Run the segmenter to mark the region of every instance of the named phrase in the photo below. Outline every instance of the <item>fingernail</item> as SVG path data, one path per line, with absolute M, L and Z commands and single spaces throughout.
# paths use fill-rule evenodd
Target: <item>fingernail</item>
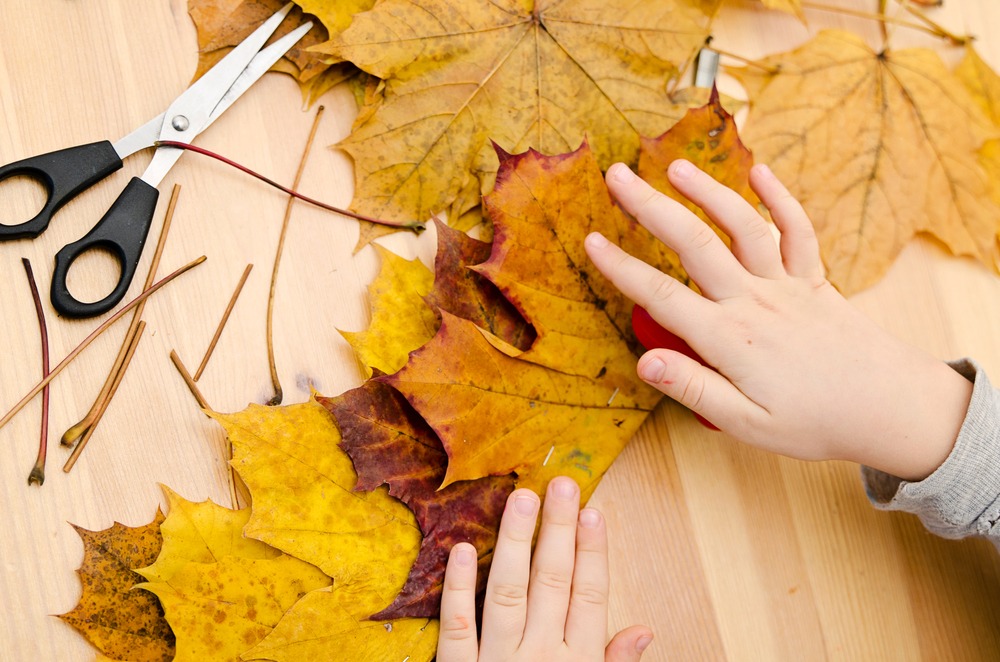
M 561 499 L 571 499 L 575 497 L 578 489 L 574 480 L 567 478 L 557 478 L 552 481 L 552 487 L 554 495 Z
M 681 159 L 673 161 L 669 168 L 674 178 L 679 179 L 688 179 L 694 174 L 695 168 L 693 164 L 688 161 Z
M 606 247 L 609 243 L 607 239 L 601 234 L 596 232 L 592 232 L 586 237 L 585 242 L 587 245 L 593 248 L 600 249 Z
M 457 565 L 466 567 L 471 566 L 476 563 L 476 553 L 470 548 L 464 546 L 456 550 L 455 555 L 455 561 Z
M 754 169 L 758 171 L 758 176 L 770 179 L 775 179 L 775 176 L 772 170 L 766 164 L 760 163 L 754 166 Z
M 580 525 L 585 528 L 595 528 L 600 525 L 601 515 L 597 510 L 590 508 L 580 510 L 579 519 Z
M 635 179 L 635 175 L 627 165 L 620 163 L 618 163 L 611 166 L 610 173 L 613 179 L 621 183 L 627 183 Z
M 519 515 L 526 516 L 533 516 L 537 510 L 538 502 L 535 498 L 528 496 L 517 496 L 514 501 L 514 509 Z
M 653 358 L 640 366 L 640 377 L 647 382 L 657 382 L 661 381 L 665 373 L 666 365 L 660 358 Z
M 640 638 L 636 641 L 635 648 L 636 652 L 641 653 L 651 644 L 653 637 L 648 635 Z

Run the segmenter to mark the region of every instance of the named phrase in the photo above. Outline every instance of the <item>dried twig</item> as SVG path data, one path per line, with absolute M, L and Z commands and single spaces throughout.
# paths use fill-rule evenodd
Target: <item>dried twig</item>
M 193 381 L 197 382 L 200 378 L 217 344 L 223 330 L 232 312 L 238 298 L 253 267 L 253 264 L 248 264 L 244 271 L 242 276 L 238 283 L 226 308 L 213 337 L 193 377 Z
M 70 363 L 100 335 L 121 318 L 147 298 L 174 279 L 189 270 L 199 265 L 208 258 L 202 256 L 178 269 L 158 282 L 131 301 L 116 313 L 110 317 L 90 334 L 16 404 L 0 419 L 0 428 L 4 427 L 25 405 L 47 385 Z
M 68 473 L 73 467 L 95 431 L 117 390 L 132 359 L 146 325 L 145 321 L 139 321 L 128 345 L 120 369 L 116 372 L 107 396 L 102 401 L 95 418 L 82 437 L 67 460 L 63 468 L 64 472 Z
M 122 368 L 125 357 L 132 342 L 145 305 L 145 300 L 136 309 L 115 360 L 103 386 L 87 414 L 77 423 L 65 431 L 61 439 L 61 445 L 72 446 L 99 419 L 99 413 L 112 390 L 112 386 Z M 143 290 L 147 290 L 153 283 L 173 217 L 180 191 L 180 185 L 175 184 L 168 205 L 156 248 L 152 258 Z
M 286 206 L 274 260 L 269 290 L 266 320 L 266 341 L 268 360 L 272 383 L 275 393 L 266 404 L 271 406 L 280 404 L 283 399 L 283 392 L 277 372 L 273 344 L 273 315 L 276 284 L 280 262 L 294 202 L 296 196 L 290 196 Z M 303 151 L 294 180 L 293 188 L 298 188 L 324 109 L 321 104 L 317 111 Z
M 171 349 L 170 358 L 174 365 L 197 402 L 201 409 L 211 411 L 211 407 L 207 403 L 197 386 L 194 382 L 189 372 L 175 351 Z
M 46 385 L 42 390 L 41 428 L 38 454 L 34 465 L 29 474 L 27 481 L 29 485 L 34 484 L 40 486 L 44 483 L 47 448 L 49 408 L 49 389 Z M 21 257 L 28 281 L 39 325 L 41 343 L 42 373 L 43 378 L 49 374 L 49 347 L 46 322 L 43 308 L 30 262 L 27 258 Z

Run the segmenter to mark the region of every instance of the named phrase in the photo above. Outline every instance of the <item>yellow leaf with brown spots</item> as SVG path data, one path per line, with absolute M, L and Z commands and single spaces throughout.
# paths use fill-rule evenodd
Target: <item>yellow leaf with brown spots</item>
M 438 324 L 437 315 L 423 300 L 433 287 L 433 273 L 417 259 L 407 261 L 382 247 L 374 245 L 382 263 L 378 274 L 368 289 L 369 307 L 371 318 L 367 328 L 359 332 L 339 331 L 353 349 L 365 377 L 371 377 L 373 368 L 385 373 L 393 373 L 405 364 L 408 354 L 434 335 Z
M 287 555 L 268 559 L 249 559 L 236 556 L 226 556 L 213 563 L 188 562 L 165 581 L 139 585 L 158 597 L 177 636 L 176 662 L 194 662 L 239 660 L 241 655 L 265 638 L 293 605 L 309 592 L 330 585 L 331 579 L 312 565 Z
M 586 136 L 603 167 L 615 161 L 636 162 L 640 135 L 657 135 L 674 123 L 684 111 L 671 104 L 666 85 L 694 55 L 707 37 L 710 20 L 697 0 L 430 0 L 416 4 L 410 0 L 384 0 L 369 11 L 357 15 L 348 29 L 316 49 L 343 59 L 384 80 L 384 92 L 371 108 L 362 110 L 350 136 L 339 145 L 354 158 L 357 183 L 352 207 L 368 216 L 400 221 L 423 221 L 469 196 L 470 184 L 478 183 L 480 192 L 491 189 L 497 166 L 490 140 L 513 152 L 531 148 L 553 154 L 575 149 Z
M 999 133 L 960 82 L 933 51 L 921 48 L 875 52 L 856 35 L 839 31 L 825 31 L 795 51 L 766 58 L 759 67 L 732 70 L 749 91 L 751 108 L 743 138 L 760 162 L 768 163 L 805 207 L 815 225 L 830 280 L 848 294 L 876 283 L 912 236 L 930 233 L 957 255 L 969 255 L 992 267 L 997 256 L 997 231 L 1000 208 L 991 200 L 988 176 L 976 158 L 979 148 Z
M 165 582 L 189 562 L 211 563 L 229 555 L 249 559 L 261 559 L 274 558 L 280 555 L 279 551 L 257 540 L 244 537 L 242 531 L 250 516 L 250 509 L 233 510 L 216 504 L 209 500 L 198 503 L 188 501 L 163 485 L 169 506 L 168 514 L 160 527 L 164 545 L 154 563 L 137 570 L 148 582 Z
M 160 527 L 165 518 L 159 509 L 153 521 L 147 525 L 133 528 L 117 523 L 103 531 L 91 531 L 74 526 L 84 543 L 84 560 L 77 571 L 84 589 L 79 602 L 71 611 L 58 617 L 78 631 L 103 654 L 111 658 L 140 662 L 168 661 L 174 657 L 174 636 L 155 597 L 132 588 L 144 579 L 134 570 L 152 562 L 160 552 L 162 542 Z
M 439 621 L 417 618 L 382 621 L 367 620 L 368 615 L 384 606 L 379 596 L 344 585 L 310 592 L 292 608 L 269 635 L 255 647 L 243 655 L 242 660 L 272 660 L 276 662 L 355 662 L 359 660 L 391 660 L 413 662 L 427 662 L 435 657 Z
M 252 494 L 252 514 L 243 533 L 317 566 L 336 580 L 378 594 L 387 606 L 401 589 L 418 552 L 421 535 L 413 514 L 400 502 L 389 496 L 385 487 L 369 492 L 354 492 L 357 477 L 350 459 L 339 446 L 340 434 L 329 413 L 319 403 L 314 402 L 278 407 L 251 406 L 236 414 L 211 414 L 225 429 L 234 451 L 232 464 Z

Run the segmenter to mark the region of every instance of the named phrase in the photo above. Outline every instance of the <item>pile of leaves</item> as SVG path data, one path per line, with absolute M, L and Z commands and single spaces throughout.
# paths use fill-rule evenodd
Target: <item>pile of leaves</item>
M 673 196 L 664 174 L 673 158 L 687 157 L 756 204 L 746 182 L 751 159 L 716 94 L 669 91 L 667 83 L 685 69 L 707 37 L 720 3 L 703 0 L 567 0 L 557 3 L 471 0 L 381 1 L 370 7 L 310 0 L 299 4 L 322 19 L 326 32 L 288 68 L 312 97 L 319 79 L 347 61 L 365 73 L 354 79 L 361 106 L 353 131 L 341 146 L 355 158 L 357 185 L 353 208 L 370 216 L 410 221 L 445 212 L 451 223 L 436 222 L 438 249 L 433 270 L 379 248 L 382 268 L 370 288 L 371 325 L 360 333 L 344 333 L 367 377 L 359 388 L 285 407 L 250 406 L 237 414 L 212 413 L 233 444 L 233 466 L 253 497 L 250 509 L 191 503 L 168 490 L 169 512 L 146 527 L 82 533 L 87 551 L 80 572 L 85 591 L 77 608 L 63 616 L 112 660 L 430 659 L 434 654 L 443 569 L 450 546 L 465 540 L 476 545 L 484 584 L 505 499 L 516 486 L 540 491 L 554 475 L 574 476 L 586 497 L 661 397 L 634 376 L 638 344 L 629 325 L 632 305 L 591 266 L 582 248 L 585 235 L 598 230 L 631 253 L 683 280 L 678 259 L 612 202 L 601 173 L 613 161 L 630 162 L 652 185 Z M 971 255 L 997 268 L 1000 79 L 970 49 L 957 72 L 947 70 L 933 50 L 873 50 L 848 32 L 824 32 L 797 50 L 733 72 L 749 91 L 751 107 L 744 138 L 802 199 L 817 226 L 832 281 L 848 293 L 874 283 L 910 236 L 931 232 L 957 254 Z M 269 0 L 191 0 L 206 59 L 225 49 L 280 3 Z M 482 220 L 486 242 L 461 231 Z

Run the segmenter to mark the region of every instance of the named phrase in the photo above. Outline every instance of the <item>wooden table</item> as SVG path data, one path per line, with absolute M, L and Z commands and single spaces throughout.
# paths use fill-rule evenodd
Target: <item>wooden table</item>
M 678 407 L 664 403 L 613 467 L 592 500 L 608 516 L 613 544 L 613 627 L 646 622 L 657 634 L 645 660 L 980 660 L 1000 658 L 1000 561 L 985 541 L 945 542 L 925 532 L 913 516 L 875 512 L 863 496 L 856 465 L 802 463 L 759 453 L 703 429 Z M 163 498 L 158 484 L 167 484 L 189 499 L 230 503 L 222 431 L 202 415 L 167 357 L 173 348 L 192 370 L 199 362 L 245 265 L 256 265 L 200 384 L 211 407 L 232 412 L 271 396 L 264 332 L 269 277 L 286 197 L 214 162 L 188 155 L 165 180 L 151 238 L 158 233 L 172 184 L 183 185 L 160 274 L 203 254 L 209 260 L 151 299 L 144 315 L 149 325 L 116 399 L 75 470 L 62 474 L 63 449 L 51 448 L 47 483 L 40 489 L 24 484 L 37 447 L 39 404 L 36 400 L 0 434 L 0 597 L 0 661 L 93 659 L 90 645 L 52 615 L 68 611 L 78 599 L 81 544 L 68 522 L 92 529 L 147 523 Z M 72 2 L 61 0 L 4 0 L 0 28 L 0 163 L 82 142 L 117 138 L 157 113 L 187 84 L 196 62 L 195 34 L 183 0 Z M 359 330 L 367 324 L 365 288 L 378 266 L 371 248 L 352 256 L 358 230 L 352 221 L 296 205 L 277 287 L 275 330 L 277 363 L 287 402 L 304 401 L 311 387 L 334 395 L 360 381 L 351 351 L 334 329 Z M 949 257 L 931 241 L 915 241 L 879 285 L 853 298 L 855 303 L 893 333 L 943 358 L 972 355 L 1000 380 L 1000 279 L 977 264 Z M 141 156 L 69 205 L 41 238 L 0 244 L 0 310 L 4 312 L 0 405 L 5 411 L 37 381 L 40 369 L 38 329 L 19 258 L 29 256 L 45 293 L 55 250 L 84 233 L 146 162 Z M 293 176 L 313 118 L 290 77 L 269 74 L 198 141 L 285 182 Z M 821 26 L 849 27 L 876 41 L 879 32 L 871 22 L 809 10 L 809 25 L 735 1 L 715 30 L 719 47 L 753 57 L 795 46 Z M 346 136 L 356 109 L 350 92 L 337 88 L 321 99 L 327 109 L 301 190 L 346 206 L 353 180 L 349 159 L 326 147 Z M 88 408 L 125 333 L 122 325 L 103 336 L 55 381 L 52 391 L 51 430 L 57 436 Z M 948 1 L 934 16 L 955 30 L 978 34 L 980 54 L 1000 69 L 1000 6 L 991 0 Z M 46 298 L 52 356 L 60 359 L 93 328 L 94 322 L 57 319 Z M 76 293 L 97 295 L 114 274 L 110 260 L 99 256 L 80 263 L 70 279 Z M 4 218 L 26 218 L 40 191 L 19 180 L 0 189 Z M 397 237 L 386 243 L 398 253 L 432 258 L 433 236 Z M 915 33 L 896 29 L 896 43 L 934 44 Z M 875 0 L 841 0 L 845 6 L 870 9 Z M 940 47 L 950 62 L 959 54 Z

